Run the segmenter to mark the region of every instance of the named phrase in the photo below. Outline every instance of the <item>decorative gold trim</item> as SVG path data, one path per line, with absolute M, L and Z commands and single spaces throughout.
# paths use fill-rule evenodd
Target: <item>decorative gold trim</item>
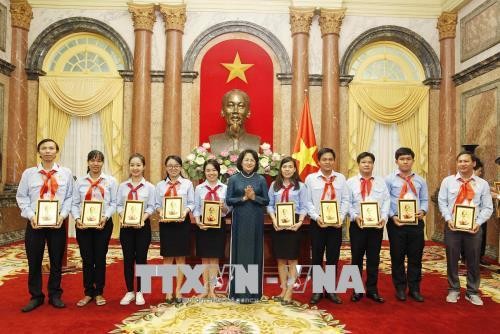
M 455 38 L 456 34 L 457 14 L 458 13 L 447 12 L 443 12 L 439 17 L 438 19 L 437 28 L 439 31 L 439 40 L 445 39 L 448 38 Z
M 308 7 L 307 8 L 301 7 L 290 7 L 290 21 L 292 36 L 298 33 L 302 33 L 309 34 L 310 28 L 314 14 L 314 7 Z
M 186 21 L 186 4 L 180 5 L 168 5 L 160 4 L 160 13 L 162 14 L 165 24 L 165 31 L 172 30 L 177 30 L 183 33 L 184 29 L 184 25 Z
M 33 19 L 33 15 L 32 8 L 29 3 L 25 0 L 12 0 L 10 5 L 11 21 L 11 26 L 20 28 L 29 31 L 30 25 L 31 20 Z
M 320 12 L 319 23 L 321 31 L 322 36 L 329 34 L 335 34 L 339 35 L 343 19 L 345 16 L 346 9 L 332 9 L 320 8 Z
M 147 30 L 152 31 L 155 20 L 156 22 L 155 5 L 153 4 L 142 4 L 128 3 L 128 11 L 132 14 L 132 18 L 134 27 L 134 30 Z

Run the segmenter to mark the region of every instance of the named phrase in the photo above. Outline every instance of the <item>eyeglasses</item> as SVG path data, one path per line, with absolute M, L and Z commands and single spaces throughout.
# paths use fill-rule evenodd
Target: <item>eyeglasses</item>
M 177 169 L 181 167 L 181 165 L 166 165 L 167 169 Z

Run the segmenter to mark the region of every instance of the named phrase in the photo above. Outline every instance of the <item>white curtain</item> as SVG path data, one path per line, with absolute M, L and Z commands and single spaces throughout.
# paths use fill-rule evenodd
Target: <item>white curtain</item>
M 375 155 L 376 161 L 375 160 L 374 175 L 380 176 L 384 177 L 396 169 L 394 153 L 401 145 L 397 125 L 395 124 L 389 124 L 375 123 L 374 133 L 369 151 Z

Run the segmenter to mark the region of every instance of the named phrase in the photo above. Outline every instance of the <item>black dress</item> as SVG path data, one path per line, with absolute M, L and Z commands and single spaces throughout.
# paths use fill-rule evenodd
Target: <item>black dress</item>
M 221 228 L 212 228 L 204 230 L 198 228 L 196 232 L 196 256 L 203 258 L 224 258 L 225 254 L 225 240 L 226 236 L 225 229 L 225 217 L 221 217 Z
M 242 265 L 246 268 L 250 264 L 254 264 L 258 265 L 258 293 L 237 293 L 235 291 L 235 279 L 231 280 L 229 297 L 233 299 L 248 299 L 257 300 L 261 298 L 262 294 L 263 250 L 264 220 L 265 207 L 269 201 L 267 190 L 267 185 L 264 177 L 256 173 L 248 175 L 242 172 L 233 176 L 229 179 L 226 202 L 228 206 L 233 206 L 231 233 L 231 249 L 230 262 L 233 266 L 237 264 Z M 255 200 L 251 200 L 243 201 L 242 199 L 245 193 L 245 189 L 248 185 L 252 186 L 255 192 L 256 196 Z

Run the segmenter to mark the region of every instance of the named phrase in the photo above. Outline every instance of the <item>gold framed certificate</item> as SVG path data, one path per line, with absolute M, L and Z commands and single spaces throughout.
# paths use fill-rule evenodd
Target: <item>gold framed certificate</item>
M 455 216 L 454 214 L 453 226 L 455 230 L 469 231 L 474 228 L 475 214 L 475 207 L 466 205 L 455 205 L 454 208 Z
M 165 222 L 178 221 L 182 219 L 183 201 L 183 197 L 179 196 L 174 197 L 164 197 L 163 206 L 163 219 L 160 221 Z
M 362 220 L 362 226 L 365 227 L 378 227 L 379 221 L 380 223 L 380 218 L 379 207 L 378 202 L 374 201 L 376 202 L 361 202 L 360 213 Z
M 495 184 L 495 188 L 497 195 L 497 197 L 495 198 L 493 198 L 494 204 L 496 204 L 496 214 L 497 218 L 500 218 L 500 196 L 499 198 L 500 190 L 500 181 L 495 181 L 494 186 Z
M 417 203 L 416 199 L 398 199 L 398 218 L 402 224 L 413 225 L 418 225 L 417 210 Z
M 61 226 L 58 224 L 59 212 L 59 201 L 55 200 L 47 200 L 39 199 L 37 203 L 37 209 L 35 217 L 35 224 L 36 228 L 58 228 Z
M 83 203 L 81 219 L 81 228 L 100 228 L 100 221 L 102 216 L 103 208 L 103 202 L 99 201 L 85 200 Z
M 496 181 L 494 182 L 495 188 L 497 193 L 500 193 L 500 181 Z
M 275 208 L 276 212 L 276 216 L 277 224 L 278 227 L 283 227 L 285 228 L 293 226 L 295 223 L 295 203 L 293 202 L 283 202 L 281 203 L 277 203 Z
M 323 223 L 329 225 L 334 225 L 338 226 L 342 224 L 340 220 L 340 218 L 337 201 L 325 201 L 325 200 L 320 202 L 321 210 L 321 216 L 323 220 Z
M 207 227 L 214 228 L 221 228 L 221 203 L 217 201 L 204 201 L 203 205 L 202 224 Z
M 122 227 L 142 227 L 143 225 L 144 202 L 137 200 L 127 200 L 124 207 L 122 223 Z

